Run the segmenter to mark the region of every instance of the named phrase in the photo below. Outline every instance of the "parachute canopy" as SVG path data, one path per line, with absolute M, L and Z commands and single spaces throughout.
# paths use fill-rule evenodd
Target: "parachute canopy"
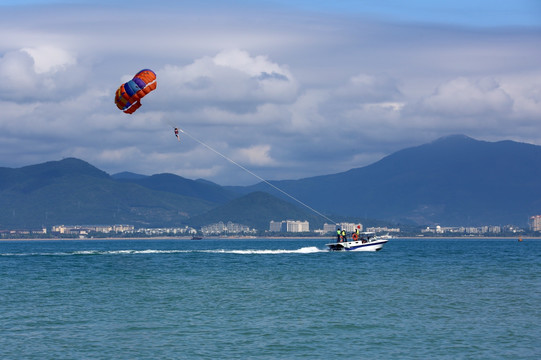
M 138 72 L 133 79 L 120 86 L 116 92 L 115 103 L 119 109 L 126 113 L 131 114 L 137 110 L 141 105 L 140 99 L 152 91 L 155 90 L 157 85 L 156 80 L 156 75 L 151 69 L 145 69 Z

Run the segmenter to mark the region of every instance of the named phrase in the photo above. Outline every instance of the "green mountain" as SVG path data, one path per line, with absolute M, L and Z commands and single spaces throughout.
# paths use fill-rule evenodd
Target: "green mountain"
M 493 142 L 479 141 L 460 134 L 439 139 L 430 143 L 396 152 L 370 165 L 341 173 L 296 180 L 272 181 L 274 185 L 323 214 L 337 214 L 330 217 L 337 221 L 349 219 L 378 219 L 389 222 L 405 224 L 431 224 L 475 226 L 512 224 L 526 226 L 529 216 L 541 214 L 541 146 L 507 141 Z M 142 226 L 204 225 L 221 221 L 229 221 L 267 230 L 270 220 L 308 220 L 312 229 L 320 228 L 325 219 L 264 183 L 246 187 L 222 187 L 206 180 L 191 180 L 170 174 L 147 176 L 128 173 L 117 174 L 113 177 L 81 160 L 71 158 L 16 169 L 0 168 L 0 229 L 27 228 L 64 224 L 114 224 L 125 223 Z
M 59 161 L 55 161 L 16 169 L 0 168 L 0 228 L 34 228 L 62 224 L 119 224 L 126 223 L 141 226 L 156 226 L 177 225 L 185 223 L 189 217 L 205 212 L 217 205 L 204 200 L 168 192 L 153 190 L 134 183 L 118 182 L 102 171 L 81 160 L 70 158 Z
M 131 173 L 121 173 L 112 176 L 119 182 L 132 183 L 137 184 L 150 189 L 164 191 L 180 195 L 192 197 L 219 204 L 223 204 L 239 196 L 239 194 L 206 180 L 191 180 L 172 174 L 165 173 L 148 176 L 144 176 Z
M 398 151 L 368 166 L 354 169 L 341 173 L 297 180 L 273 181 L 274 185 L 322 212 L 361 217 L 370 217 L 400 223 L 459 225 L 513 224 L 525 226 L 530 216 L 541 213 L 541 146 L 510 141 L 490 142 L 476 140 L 463 135 L 455 135 L 442 138 L 427 144 Z M 249 187 L 233 187 L 229 189 L 241 192 L 266 191 L 278 197 L 289 200 L 263 182 Z

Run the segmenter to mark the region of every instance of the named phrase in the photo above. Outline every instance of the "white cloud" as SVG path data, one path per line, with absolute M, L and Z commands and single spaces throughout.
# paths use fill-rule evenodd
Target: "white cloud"
M 271 166 L 276 165 L 276 161 L 270 156 L 271 145 L 258 145 L 247 148 L 241 148 L 236 151 L 236 158 L 245 163 L 256 166 Z
M 41 46 L 36 48 L 24 48 L 20 50 L 26 53 L 32 57 L 34 64 L 33 68 L 36 74 L 50 73 L 54 73 L 68 66 L 76 65 L 76 58 L 63 49 L 49 46 Z
M 527 76 L 514 76 L 511 78 L 507 78 L 502 81 L 502 88 L 513 98 L 513 114 L 515 118 L 532 121 L 537 123 L 541 117 L 541 73 L 534 73 Z
M 429 113 L 444 116 L 488 116 L 511 111 L 513 103 L 512 99 L 500 85 L 497 81 L 492 78 L 484 78 L 477 80 L 461 77 L 445 83 L 438 87 L 435 93 L 421 101 L 421 109 Z
M 172 101 L 173 97 L 184 108 L 198 107 L 203 108 L 214 107 L 234 112 L 254 111 L 257 106 L 267 103 L 280 103 L 293 101 L 297 93 L 297 83 L 293 76 L 286 68 L 270 61 L 264 56 L 251 56 L 248 52 L 240 50 L 223 50 L 213 57 L 202 57 L 185 66 L 176 66 L 168 65 L 158 72 L 158 82 L 161 90 L 160 99 L 162 103 Z
M 283 131 L 287 133 L 295 132 L 293 133 L 311 134 L 322 130 L 322 127 L 325 128 L 329 125 L 319 108 L 329 100 L 329 95 L 327 91 L 310 90 L 299 96 L 295 103 L 288 107 L 290 114 L 290 121 L 284 124 Z
M 0 82 L 0 92 L 3 98 L 11 97 L 10 95 L 22 92 L 30 94 L 36 87 L 37 79 L 35 71 L 33 69 L 33 62 L 30 55 L 21 51 L 13 51 L 5 54 L 0 60 L 0 78 L 2 78 L 2 82 Z
M 391 101 L 401 96 L 396 80 L 384 75 L 359 74 L 350 78 L 347 83 L 336 90 L 334 95 L 339 98 L 346 99 L 359 103 L 371 103 L 376 102 Z
M 283 69 L 277 64 L 270 62 L 266 56 L 259 55 L 253 57 L 246 51 L 235 49 L 223 51 L 216 55 L 212 60 L 215 65 L 224 67 L 234 69 L 247 74 L 252 77 L 258 77 L 265 73 L 270 74 L 276 73 L 283 76 L 287 79 L 288 75 L 290 76 L 287 71 Z
M 23 48 L 9 51 L 0 58 L 0 78 L 4 79 L 0 83 L 0 96 L 4 99 L 28 101 L 61 99 L 70 95 L 76 95 L 87 90 L 88 86 L 81 86 L 81 82 L 84 78 L 86 70 L 83 66 L 78 68 L 76 58 L 63 49 L 45 46 L 34 48 Z
M 186 136 L 177 142 L 171 127 L 178 125 L 224 154 L 249 167 L 255 167 L 262 177 L 275 179 L 296 178 L 342 171 L 367 164 L 389 153 L 452 133 L 462 133 L 482 139 L 498 140 L 510 138 L 541 144 L 541 76 L 537 59 L 541 58 L 538 28 L 476 28 L 382 21 L 357 14 L 318 13 L 267 6 L 270 11 L 260 12 L 257 6 L 224 6 L 217 12 L 194 2 L 191 6 L 178 2 L 148 8 L 147 3 L 139 2 L 127 8 L 115 3 L 93 3 L 82 8 L 60 4 L 40 7 L 39 13 L 32 7 L 3 7 L 0 16 L 0 119 L 0 166 L 19 166 L 71 156 L 79 157 L 109 172 L 132 171 L 148 174 L 169 172 L 188 177 L 201 177 L 225 184 L 252 183 L 258 181 Z M 143 67 L 157 71 L 159 88 L 144 99 L 142 107 L 133 115 L 123 114 L 113 103 L 114 91 Z M 143 17 L 153 25 L 131 31 L 134 19 Z

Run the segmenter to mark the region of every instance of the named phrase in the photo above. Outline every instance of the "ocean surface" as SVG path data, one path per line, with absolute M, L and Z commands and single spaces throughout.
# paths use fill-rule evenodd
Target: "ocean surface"
M 325 239 L 182 240 L 132 240 L 0 241 L 0 359 L 541 359 L 541 240 L 493 239 L 391 239 L 380 252 L 337 253 L 325 251 Z

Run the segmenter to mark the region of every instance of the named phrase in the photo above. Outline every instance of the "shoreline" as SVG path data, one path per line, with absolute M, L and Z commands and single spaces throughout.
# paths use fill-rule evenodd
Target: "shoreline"
M 193 239 L 189 236 L 170 237 L 166 236 L 157 236 L 155 237 L 114 237 L 92 238 L 0 238 L 0 242 L 17 241 L 112 241 L 117 240 L 121 241 L 140 240 L 187 240 L 191 241 L 214 240 L 283 240 L 318 240 L 329 241 L 330 237 L 287 236 L 271 236 L 267 237 L 263 236 L 259 237 L 255 236 L 221 236 L 205 237 L 202 239 Z M 438 237 L 412 236 L 407 236 L 403 237 L 394 237 L 388 240 L 411 240 L 415 239 L 422 240 L 442 240 L 446 239 L 451 240 L 516 240 L 520 239 L 525 240 L 541 240 L 541 236 L 474 236 L 460 236 Z

